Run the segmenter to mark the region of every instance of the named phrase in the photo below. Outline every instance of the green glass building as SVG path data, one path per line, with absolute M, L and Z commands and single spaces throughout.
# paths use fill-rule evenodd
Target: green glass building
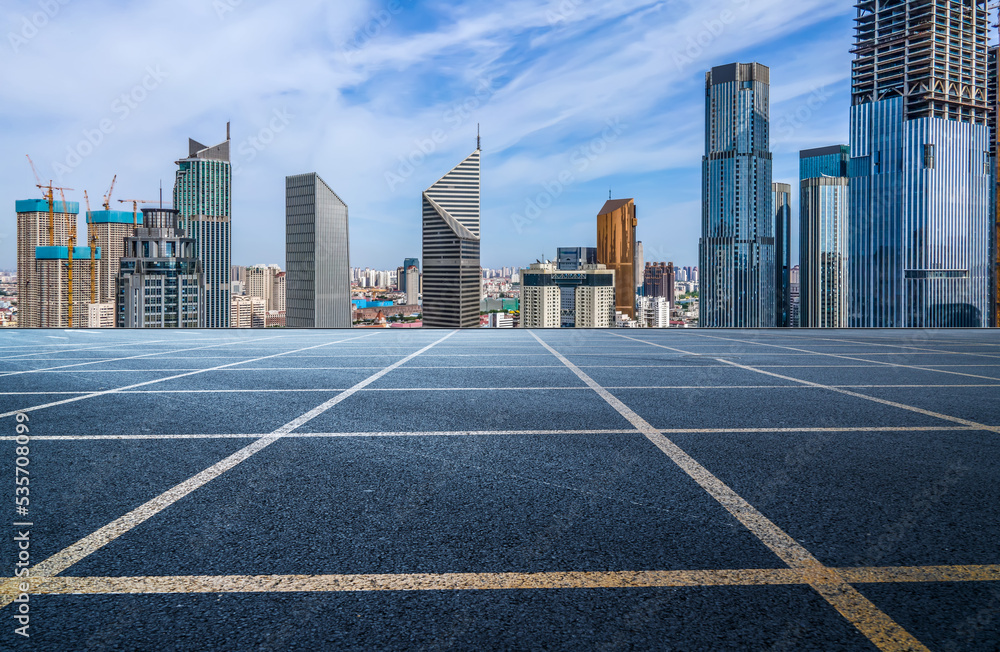
M 195 255 L 200 260 L 203 274 L 202 303 L 199 313 L 201 328 L 230 328 L 232 167 L 230 160 L 230 141 L 227 125 L 227 140 L 219 145 L 208 147 L 189 139 L 189 156 L 177 162 L 178 167 L 173 195 L 174 207 L 180 214 L 180 228 L 195 241 Z

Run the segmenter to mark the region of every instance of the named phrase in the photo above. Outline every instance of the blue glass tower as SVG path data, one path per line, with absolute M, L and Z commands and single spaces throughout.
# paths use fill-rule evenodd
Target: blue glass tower
M 847 169 L 850 155 L 848 146 L 838 145 L 829 147 L 807 150 L 800 152 L 800 326 L 807 328 L 843 328 L 848 326 L 847 280 L 848 276 L 847 245 L 849 202 Z
M 991 202 L 990 132 L 987 123 L 987 3 L 965 0 L 869 0 L 858 3 L 851 117 L 849 247 L 849 322 L 852 327 L 978 327 L 987 325 L 989 310 Z
M 782 183 L 773 183 L 772 204 L 775 211 L 775 253 L 776 257 L 775 266 L 775 283 L 777 302 L 776 310 L 777 326 L 785 328 L 797 325 L 791 323 L 791 286 L 790 282 L 791 264 L 791 185 Z
M 778 326 L 778 306 L 775 214 L 772 181 L 772 157 L 769 147 L 769 68 L 758 63 L 742 64 L 737 63 L 714 68 L 706 75 L 706 154 L 703 161 L 702 237 L 700 243 L 700 326 L 721 328 L 763 328 Z

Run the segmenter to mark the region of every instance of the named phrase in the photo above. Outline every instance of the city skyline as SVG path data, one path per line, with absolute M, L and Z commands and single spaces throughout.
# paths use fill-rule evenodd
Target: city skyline
M 221 16 L 203 6 L 189 31 L 247 29 L 275 16 L 274 37 L 263 44 L 265 51 L 292 49 L 292 30 L 308 18 L 328 28 L 327 61 L 307 60 L 334 90 L 322 95 L 296 75 L 280 83 L 265 74 L 249 79 L 239 73 L 193 100 L 179 90 L 199 91 L 214 71 L 197 71 L 193 54 L 156 47 L 134 62 L 116 64 L 103 74 L 92 99 L 63 114 L 55 127 L 38 116 L 45 94 L 11 105 L 7 118 L 14 131 L 0 192 L 10 200 L 33 197 L 33 178 L 22 153 L 32 153 L 44 178 L 58 179 L 53 163 L 67 169 L 62 184 L 96 196 L 119 174 L 118 197 L 150 196 L 162 179 L 168 187 L 178 147 L 189 136 L 216 143 L 221 124 L 233 120 L 233 261 L 283 263 L 280 245 L 283 177 L 309 169 L 320 169 L 353 208 L 353 258 L 388 270 L 418 251 L 421 231 L 412 195 L 431 184 L 437 171 L 471 150 L 477 121 L 482 123 L 485 157 L 483 199 L 483 266 L 523 265 L 569 243 L 593 246 L 592 205 L 612 188 L 616 196 L 634 196 L 645 208 L 641 239 L 648 259 L 696 264 L 698 231 L 698 137 L 690 137 L 702 119 L 696 90 L 706 69 L 729 60 L 758 60 L 774 68 L 775 180 L 796 184 L 798 150 L 846 140 L 852 8 L 807 2 L 775 12 L 778 3 L 732 1 L 709 7 L 675 2 L 670 11 L 633 2 L 579 5 L 568 15 L 559 15 L 557 2 L 504 20 L 511 3 L 500 3 L 486 15 L 474 15 L 463 5 L 447 17 L 430 9 L 402 9 L 373 37 L 355 35 L 381 7 L 372 3 L 345 3 L 321 16 L 280 16 L 275 5 L 239 6 Z M 94 19 L 70 4 L 36 37 L 17 49 L 18 76 L 44 68 L 63 19 L 78 26 Z M 99 134 L 74 158 L 69 150 L 104 119 L 100 110 L 79 112 L 79 106 L 103 107 L 137 82 L 144 100 L 128 112 L 103 111 L 114 130 Z M 8 216 L 0 226 L 0 268 L 14 268 L 14 220 Z M 569 55 L 579 39 L 604 22 L 615 22 L 620 33 L 594 39 L 594 53 Z M 239 48 L 218 55 L 241 72 L 248 64 L 270 70 L 263 56 Z M 173 18 L 131 5 L 125 13 L 158 29 L 170 29 Z M 399 72 L 385 72 L 380 63 L 423 44 Z M 641 53 L 615 52 L 621 36 L 632 33 Z M 451 57 L 468 59 L 472 62 L 459 73 L 448 71 Z M 487 40 L 492 56 L 474 52 L 476 39 Z M 343 108 L 343 118 L 332 122 L 325 107 Z M 434 94 L 422 93 L 426 80 L 439 80 Z M 14 3 L 11 14 L 31 8 L 30 3 Z M 348 148 L 354 153 L 348 158 L 327 154 Z M 399 99 L 399 110 L 386 109 L 386 101 Z M 647 63 L 637 67 L 628 62 L 637 56 Z M 414 80 L 400 85 L 397 75 Z

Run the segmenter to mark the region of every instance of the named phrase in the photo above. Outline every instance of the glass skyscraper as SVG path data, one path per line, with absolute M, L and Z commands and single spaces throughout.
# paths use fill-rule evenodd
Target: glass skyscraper
M 839 145 L 802 151 L 800 155 L 800 260 L 800 326 L 810 328 L 844 328 L 848 326 L 847 282 L 848 266 L 847 225 L 849 210 L 849 201 L 847 169 L 850 156 L 848 146 Z
M 769 147 L 769 68 L 757 63 L 736 63 L 714 68 L 706 75 L 706 154 L 703 160 L 702 234 L 699 261 L 700 287 L 700 326 L 705 327 L 750 328 L 774 327 L 778 325 L 777 253 L 771 153 Z
M 481 296 L 480 236 L 480 151 L 478 147 L 472 154 L 422 194 L 423 278 L 423 324 L 427 327 L 452 328 L 478 328 Z
M 855 327 L 978 327 L 987 325 L 989 306 L 992 168 L 987 96 L 987 3 L 967 0 L 869 0 L 858 2 L 852 83 L 849 243 L 849 325 Z
M 189 139 L 189 157 L 176 162 L 178 166 L 173 195 L 174 207 L 180 213 L 180 228 L 190 237 L 194 239 L 196 256 L 201 261 L 204 283 L 200 316 L 200 326 L 206 328 L 228 328 L 230 324 L 230 310 L 232 167 L 230 161 L 230 140 L 227 132 L 227 140 L 219 145 L 208 147 Z
M 777 325 L 784 328 L 798 325 L 791 323 L 790 275 L 791 267 L 791 185 L 782 183 L 773 183 L 772 201 L 775 212 L 775 270 L 776 274 L 775 283 L 777 302 L 776 311 Z
M 348 207 L 316 173 L 286 177 L 286 326 L 290 328 L 352 328 L 352 312 L 350 274 Z

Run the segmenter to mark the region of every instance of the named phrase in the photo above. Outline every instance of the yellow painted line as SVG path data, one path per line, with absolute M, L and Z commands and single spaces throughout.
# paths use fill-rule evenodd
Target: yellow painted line
M 41 562 L 30 569 L 30 576 L 48 577 L 57 575 L 91 554 L 169 507 L 185 496 L 203 486 L 293 431 L 319 416 L 367 386 L 454 335 L 458 331 L 452 331 L 437 341 L 387 367 L 347 390 L 281 427 L 269 435 L 261 438 L 191 478 L 154 498 L 148 502 Z M 10 595 L 12 588 L 20 580 L 9 579 L 0 589 L 0 608 L 7 606 L 13 599 Z
M 851 583 L 968 582 L 1000 581 L 1000 566 L 940 566 L 936 567 L 892 567 L 831 569 L 833 573 L 791 569 L 748 569 L 594 572 L 496 573 L 284 575 L 185 576 L 99 577 L 43 577 L 30 580 L 32 595 L 166 594 L 214 593 L 349 592 L 513 590 L 605 589 L 826 584 L 838 589 L 841 577 Z M 5 585 L 4 590 L 11 591 L 11 585 Z
M 114 577 L 59 577 L 41 578 L 34 582 L 33 594 L 111 594 L 329 592 L 422 591 L 589 589 L 674 587 L 782 585 L 805 584 L 804 573 L 790 569 L 749 570 L 510 573 L 401 574 L 367 575 L 273 575 L 243 576 Z
M 852 568 L 839 569 L 840 574 L 852 584 L 875 583 L 912 583 L 969 582 L 1000 582 L 1000 565 L 967 566 L 896 567 Z
M 596 392 L 673 461 L 791 568 L 808 572 L 811 576 L 809 584 L 873 643 L 885 652 L 928 650 L 918 640 L 845 581 L 835 570 L 825 567 L 804 547 L 664 435 L 557 351 L 532 332 L 532 336 Z

